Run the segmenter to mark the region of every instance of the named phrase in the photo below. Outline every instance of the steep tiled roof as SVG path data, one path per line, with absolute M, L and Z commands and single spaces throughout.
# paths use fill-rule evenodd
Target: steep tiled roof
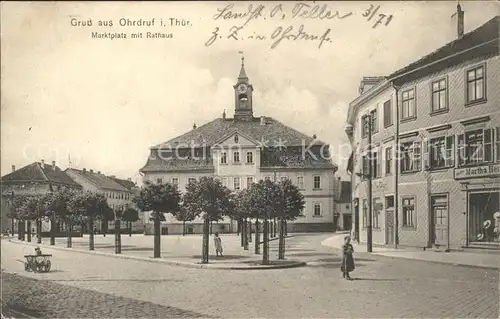
M 214 172 L 213 160 L 210 156 L 210 147 L 221 141 L 231 133 L 238 133 L 258 143 L 262 150 L 261 155 L 261 168 L 269 167 L 296 168 L 313 168 L 336 169 L 336 165 L 332 163 L 328 156 L 319 156 L 322 147 L 324 153 L 328 153 L 328 146 L 323 142 L 299 132 L 272 118 L 266 117 L 265 124 L 261 124 L 261 117 L 248 121 L 220 118 L 214 120 L 166 142 L 152 147 L 150 156 L 146 164 L 140 171 L 143 172 L 164 171 Z M 190 156 L 191 149 L 185 154 L 181 154 L 183 159 L 158 156 L 167 150 L 175 149 L 177 150 L 190 147 L 192 144 L 197 151 L 205 150 L 204 156 Z M 307 152 L 302 157 L 302 148 L 308 148 L 311 153 Z M 275 151 L 278 144 L 282 147 L 281 151 Z M 314 145 L 311 149 L 307 147 Z
M 130 190 L 135 187 L 136 187 L 135 183 L 130 180 L 126 180 L 117 178 L 112 176 L 109 177 L 115 181 L 115 182 L 128 189 L 129 190 Z
M 2 182 L 11 182 L 9 183 L 20 182 L 33 181 L 48 182 L 60 184 L 64 184 L 70 187 L 81 188 L 81 186 L 75 182 L 63 171 L 59 167 L 55 166 L 55 168 L 50 165 L 35 162 L 6 175 L 1 178 Z
M 338 201 L 340 203 L 350 203 L 351 201 L 351 193 L 352 191 L 351 186 L 351 182 L 349 181 L 341 181 L 341 192 L 340 197 Z
M 102 189 L 112 190 L 119 191 L 128 191 L 128 189 L 124 187 L 115 181 L 111 178 L 103 174 L 89 171 L 84 171 L 72 168 L 68 168 L 67 171 L 77 174 L 82 177 L 89 181 L 89 182 Z
M 200 146 L 203 145 L 211 146 L 219 140 L 230 131 L 237 131 L 251 138 L 256 141 L 262 142 L 266 141 L 270 147 L 281 138 L 286 146 L 300 146 L 304 143 L 308 145 L 313 142 L 320 145 L 325 144 L 306 135 L 270 117 L 266 117 L 266 125 L 261 125 L 261 118 L 255 118 L 250 121 L 239 121 L 232 119 L 228 119 L 218 118 L 186 133 L 180 136 L 158 145 L 152 148 L 170 147 L 174 148 L 178 145 L 190 145 L 193 143 Z
M 481 44 L 489 42 L 497 39 L 496 44 L 492 42 L 491 46 L 493 49 L 496 45 L 497 54 L 498 52 L 499 26 L 500 16 L 496 16 L 486 23 L 478 28 L 466 34 L 462 37 L 451 42 L 429 54 L 390 75 L 389 78 L 392 79 L 404 74 L 418 69 L 432 63 L 453 55 L 459 52 L 471 49 Z

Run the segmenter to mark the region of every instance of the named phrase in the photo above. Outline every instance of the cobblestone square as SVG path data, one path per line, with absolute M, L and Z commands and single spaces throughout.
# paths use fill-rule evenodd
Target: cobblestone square
M 53 253 L 53 271 L 42 274 L 25 273 L 21 256 L 33 247 L 2 241 L 3 301 L 9 308 L 39 317 L 70 317 L 74 318 L 93 317 L 113 317 L 183 318 L 200 317 L 241 318 L 343 318 L 347 317 L 450 318 L 498 318 L 498 271 L 476 268 L 469 268 L 401 259 L 394 259 L 360 253 L 356 255 L 356 269 L 353 275 L 354 281 L 344 281 L 339 268 L 340 260 L 339 251 L 319 245 L 325 235 L 296 236 L 287 240 L 287 258 L 299 259 L 309 262 L 307 267 L 292 269 L 266 270 L 210 270 L 185 268 L 149 262 L 45 249 L 46 253 Z M 275 252 L 277 243 L 273 242 L 270 254 Z

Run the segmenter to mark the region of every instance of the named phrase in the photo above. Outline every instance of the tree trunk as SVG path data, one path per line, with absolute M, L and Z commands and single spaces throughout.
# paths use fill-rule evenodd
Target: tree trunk
M 39 219 L 36 221 L 37 237 L 37 243 L 40 244 L 42 243 L 42 223 L 41 219 Z
M 55 212 L 52 212 L 51 217 L 51 221 L 50 238 L 50 245 L 55 245 L 55 240 L 56 222 L 55 218 L 56 220 Z
M 259 223 L 258 219 L 256 219 L 255 226 L 255 254 L 260 254 L 260 240 L 259 227 Z
M 278 227 L 277 226 L 277 222 L 278 222 L 276 218 L 276 216 L 273 221 L 273 230 L 274 236 L 272 237 L 276 237 Z
M 66 226 L 67 244 L 67 248 L 72 248 L 72 222 L 71 218 L 68 218 L 66 222 Z
M 285 244 L 284 223 L 283 218 L 280 218 L 280 224 L 279 222 L 280 227 L 279 232 L 279 242 L 278 259 L 282 260 L 285 259 Z
M 185 236 L 186 232 L 186 223 L 187 222 L 183 221 L 183 236 Z
M 114 223 L 115 233 L 115 253 L 117 254 L 121 254 L 121 223 L 120 219 L 116 219 Z
M 242 218 L 239 223 L 240 224 L 239 228 L 241 237 L 241 247 L 244 247 L 244 223 Z
M 268 265 L 269 263 L 269 223 L 267 219 L 264 219 L 263 236 L 263 265 Z
M 213 227 L 213 221 L 210 221 L 210 235 L 212 235 L 213 231 L 212 233 Z
M 132 223 L 130 220 L 128 223 L 129 237 L 133 236 L 132 235 Z
M 206 216 L 204 221 L 203 234 L 202 253 L 202 263 L 207 264 L 209 261 L 209 234 L 210 222 L 208 218 L 208 216 Z
M 249 234 L 248 237 L 248 242 L 251 243 L 252 243 L 252 224 L 250 220 L 248 223 Z
M 27 222 L 27 230 L 28 228 L 27 237 L 27 242 L 31 242 L 31 234 L 32 236 L 31 227 L 31 222 L 29 219 Z
M 101 232 L 103 235 L 103 237 L 106 237 L 107 230 L 108 230 L 106 226 L 108 225 L 108 223 L 107 218 L 106 220 L 105 218 L 101 220 Z M 115 227 L 116 229 L 116 226 Z
M 12 228 L 11 234 L 13 238 L 15 234 L 15 221 L 13 217 L 11 220 L 11 230 Z
M 94 219 L 91 217 L 88 218 L 89 236 L 89 250 L 94 250 Z
M 22 221 L 20 225 L 21 225 L 21 240 L 24 241 L 26 240 L 26 222 L 24 221 Z
M 159 212 L 156 212 L 156 215 L 154 221 L 154 258 L 160 258 L 161 253 L 161 228 L 160 217 Z
M 244 250 L 248 250 L 249 248 L 249 244 L 248 235 L 249 237 L 248 222 L 246 218 L 245 219 L 243 223 L 244 241 Z
M 237 235 L 239 236 L 241 231 L 240 230 L 240 226 L 241 228 L 240 224 L 240 220 L 238 220 L 237 223 Z

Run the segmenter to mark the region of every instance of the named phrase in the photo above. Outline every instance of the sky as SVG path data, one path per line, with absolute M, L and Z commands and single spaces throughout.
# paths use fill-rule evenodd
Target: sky
M 373 2 L 379 9 L 370 21 L 362 15 L 370 6 L 370 2 L 234 2 L 233 12 L 245 12 L 263 5 L 262 14 L 246 23 L 246 19 L 216 18 L 218 12 L 231 2 L 176 2 L 1 2 L 1 176 L 11 172 L 11 164 L 19 168 L 42 159 L 49 163 L 54 160 L 61 167 L 85 168 L 140 182 L 139 170 L 146 162 L 150 147 L 166 141 L 218 117 L 225 111 L 230 118 L 234 111 L 234 85 L 240 69 L 240 51 L 244 52 L 247 75 L 254 88 L 254 116 L 270 116 L 300 131 L 330 144 L 334 162 L 339 165 L 339 176 L 346 177 L 345 168 L 349 151 L 344 128 L 349 103 L 357 96 L 360 81 L 363 76 L 387 75 L 431 52 L 456 38 L 456 21 L 451 18 L 456 9 L 456 2 Z M 465 32 L 469 32 L 499 14 L 499 4 L 495 2 L 460 2 L 465 14 Z M 310 6 L 324 5 L 340 16 L 353 13 L 345 18 L 321 19 L 297 15 Z M 291 26 L 290 34 L 296 34 L 301 26 L 308 34 L 321 36 L 326 33 L 330 40 L 319 45 L 319 40 L 284 39 L 272 48 L 273 43 Z M 119 26 L 121 18 L 132 21 L 156 19 L 153 26 Z M 127 39 L 92 38 L 91 33 L 127 33 Z M 171 18 L 190 22 L 185 26 L 160 26 L 160 20 L 169 25 Z M 146 32 L 172 34 L 172 38 L 146 38 Z M 238 40 L 229 37 L 231 26 L 244 26 L 238 33 Z M 92 19 L 92 26 L 71 26 L 71 18 L 84 22 Z M 221 37 L 208 46 L 207 42 L 216 28 Z M 98 26 L 99 21 L 113 21 L 113 27 Z M 131 39 L 131 33 L 143 32 L 143 39 Z M 248 39 L 253 35 L 266 36 L 264 40 Z M 374 24 L 379 18 L 383 21 L 373 29 Z

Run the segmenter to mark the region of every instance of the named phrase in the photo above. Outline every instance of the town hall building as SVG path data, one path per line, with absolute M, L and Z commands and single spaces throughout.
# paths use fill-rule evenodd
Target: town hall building
M 198 179 L 203 176 L 212 176 L 218 179 L 231 190 L 236 192 L 249 187 L 252 183 L 268 179 L 276 181 L 289 178 L 303 193 L 306 203 L 302 217 L 288 224 L 288 232 L 332 231 L 334 227 L 334 175 L 338 166 L 332 162 L 328 145 L 318 140 L 316 136 L 310 137 L 270 117 L 254 115 L 253 94 L 254 88 L 250 82 L 245 70 L 243 57 L 240 72 L 234 87 L 235 112 L 233 118 L 227 117 L 224 110 L 221 118 L 217 118 L 199 127 L 193 126 L 192 130 L 161 144 L 151 147 L 150 154 L 146 164 L 140 171 L 144 176 L 144 181 L 156 183 L 171 183 L 177 185 L 182 193 L 190 180 Z M 162 226 L 162 234 L 182 233 L 182 223 L 168 214 Z M 226 219 L 213 226 L 213 232 L 236 232 L 237 228 L 236 222 Z M 198 233 L 202 231 L 202 219 L 197 219 L 188 224 L 188 233 Z M 152 225 L 146 225 L 146 233 L 152 232 Z

